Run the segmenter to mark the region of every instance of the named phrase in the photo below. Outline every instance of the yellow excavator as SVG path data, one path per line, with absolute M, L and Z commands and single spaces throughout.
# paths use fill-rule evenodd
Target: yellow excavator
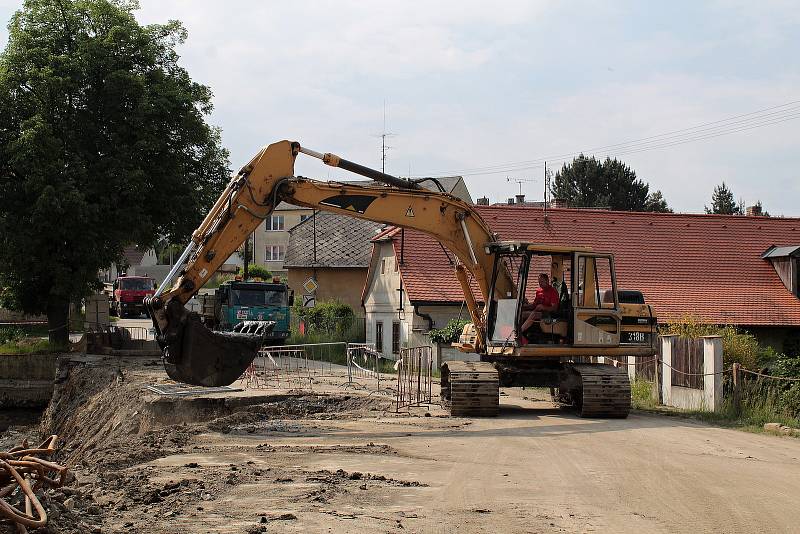
M 425 232 L 455 255 L 455 276 L 461 285 L 471 320 L 454 346 L 463 352 L 477 354 L 480 361 L 443 363 L 441 370 L 441 400 L 453 415 L 497 415 L 500 387 L 526 386 L 549 387 L 556 401 L 575 407 L 583 417 L 626 417 L 630 409 L 630 386 L 626 369 L 596 362 L 598 357 L 619 358 L 654 355 L 657 320 L 650 306 L 641 301 L 620 302 L 613 255 L 578 247 L 558 247 L 526 242 L 501 241 L 471 205 L 445 192 L 435 179 L 404 180 L 327 153 L 316 152 L 291 141 L 279 141 L 264 148 L 233 177 L 156 293 L 145 302 L 155 327 L 167 374 L 174 380 L 196 385 L 215 386 L 232 384 L 254 360 L 266 325 L 245 324 L 236 332 L 214 332 L 207 329 L 196 315 L 183 306 L 272 211 L 280 201 Z M 321 159 L 324 163 L 376 180 L 365 184 L 316 181 L 294 175 L 294 163 L 299 154 Z M 535 277 L 528 273 L 547 273 L 559 295 L 558 305 L 544 313 L 533 311 Z M 480 295 L 473 295 L 471 279 L 478 285 Z M 524 324 L 534 325 L 525 332 L 519 331 Z

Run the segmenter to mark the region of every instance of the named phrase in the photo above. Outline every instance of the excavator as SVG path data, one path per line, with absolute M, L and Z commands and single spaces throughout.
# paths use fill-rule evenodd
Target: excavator
M 472 205 L 447 193 L 435 179 L 403 180 L 328 153 L 320 153 L 286 140 L 267 145 L 234 175 L 155 294 L 144 303 L 153 321 L 167 374 L 176 381 L 203 386 L 229 385 L 237 380 L 254 359 L 268 324 L 245 324 L 236 332 L 214 332 L 205 327 L 198 316 L 184 306 L 281 201 L 419 231 L 432 236 L 455 256 L 455 277 L 461 285 L 471 320 L 454 346 L 478 361 L 448 361 L 441 365 L 441 400 L 453 416 L 492 416 L 498 413 L 500 387 L 549 387 L 555 401 L 576 408 L 580 416 L 623 418 L 630 412 L 630 385 L 626 369 L 599 362 L 601 357 L 617 360 L 656 354 L 657 318 L 647 303 L 620 303 L 613 254 L 582 248 L 500 240 Z M 294 175 L 295 159 L 301 154 L 319 159 L 324 163 L 374 180 L 363 184 L 319 181 Z M 525 333 L 520 330 L 532 312 L 533 282 L 536 272 L 548 274 L 559 294 L 558 309 L 538 315 Z M 480 294 L 473 294 L 473 282 Z

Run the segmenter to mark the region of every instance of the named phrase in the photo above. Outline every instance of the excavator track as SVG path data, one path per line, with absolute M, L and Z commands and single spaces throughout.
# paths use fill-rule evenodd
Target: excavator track
M 442 405 L 454 416 L 474 417 L 478 416 L 483 417 L 497 416 L 499 409 L 499 376 L 497 371 L 491 363 L 485 362 L 472 362 L 450 361 L 442 365 L 441 396 Z
M 573 364 L 569 366 L 570 373 L 577 375 L 578 388 L 571 393 L 576 409 L 581 417 L 613 418 L 627 418 L 631 408 L 631 391 L 629 378 L 626 369 L 602 364 Z

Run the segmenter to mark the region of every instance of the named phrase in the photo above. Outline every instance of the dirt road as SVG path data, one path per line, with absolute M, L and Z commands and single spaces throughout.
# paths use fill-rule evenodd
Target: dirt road
M 684 420 L 635 414 L 625 421 L 583 420 L 521 399 L 506 398 L 500 418 L 475 420 L 429 418 L 375 419 L 298 422 L 285 433 L 266 432 L 244 436 L 201 434 L 196 439 L 203 452 L 172 456 L 157 460 L 154 464 L 176 470 L 187 463 L 240 465 L 252 460 L 257 466 L 297 472 L 338 471 L 368 473 L 424 485 L 400 488 L 367 481 L 366 489 L 359 491 L 360 480 L 346 486 L 349 492 L 337 494 L 323 506 L 302 501 L 310 487 L 306 476 L 281 484 L 273 494 L 257 483 L 240 486 L 211 509 L 240 517 L 271 510 L 294 514 L 298 519 L 281 525 L 284 532 L 334 531 L 363 532 L 403 531 L 408 532 L 541 532 L 559 531 L 644 532 L 772 532 L 793 530 L 800 519 L 797 499 L 800 494 L 800 441 L 709 427 Z M 281 453 L 264 455 L 263 443 Z
M 167 533 L 354 532 L 786 532 L 800 524 L 800 440 L 715 428 L 679 418 L 633 414 L 626 420 L 583 420 L 552 408 L 547 402 L 530 400 L 531 391 L 507 390 L 498 419 L 449 418 L 436 408 L 409 415 L 393 415 L 386 399 L 317 384 L 314 392 L 261 391 L 257 397 L 228 399 L 224 406 L 209 400 L 166 400 L 142 391 L 142 383 L 161 376 L 157 367 L 115 374 L 95 395 L 63 403 L 62 409 L 77 414 L 61 431 L 72 443 L 78 479 L 73 513 L 67 511 L 55 500 L 62 522 L 70 513 L 78 531 Z M 87 367 L 71 378 L 75 392 L 102 381 L 97 366 Z

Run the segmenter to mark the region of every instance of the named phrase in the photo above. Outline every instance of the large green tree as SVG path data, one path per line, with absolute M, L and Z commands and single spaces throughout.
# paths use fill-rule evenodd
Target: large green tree
M 648 184 L 637 178 L 635 171 L 619 160 L 607 158 L 604 162 L 581 154 L 570 163 L 564 165 L 556 174 L 551 186 L 551 193 L 554 198 L 566 200 L 569 205 L 579 207 L 606 207 L 614 210 L 633 211 L 652 211 L 667 212 L 672 211 L 668 206 L 660 191 L 650 193 Z
M 732 192 L 723 181 L 720 186 L 716 186 L 712 195 L 711 206 L 705 206 L 706 213 L 711 214 L 725 214 L 727 215 L 743 213 L 743 207 L 736 202 Z
M 151 246 L 160 235 L 172 242 L 184 242 L 220 191 L 229 173 L 227 151 L 221 146 L 219 132 L 205 122 L 211 107 L 211 91 L 193 80 L 179 64 L 175 48 L 186 39 L 186 32 L 176 20 L 163 25 L 140 26 L 134 18 L 135 2 L 119 0 L 26 0 L 9 24 L 9 42 L 0 56 L 0 293 L 2 304 L 29 312 L 48 314 L 52 342 L 64 344 L 68 334 L 66 326 L 69 302 L 88 294 L 96 285 L 98 270 L 120 260 L 124 245 Z

